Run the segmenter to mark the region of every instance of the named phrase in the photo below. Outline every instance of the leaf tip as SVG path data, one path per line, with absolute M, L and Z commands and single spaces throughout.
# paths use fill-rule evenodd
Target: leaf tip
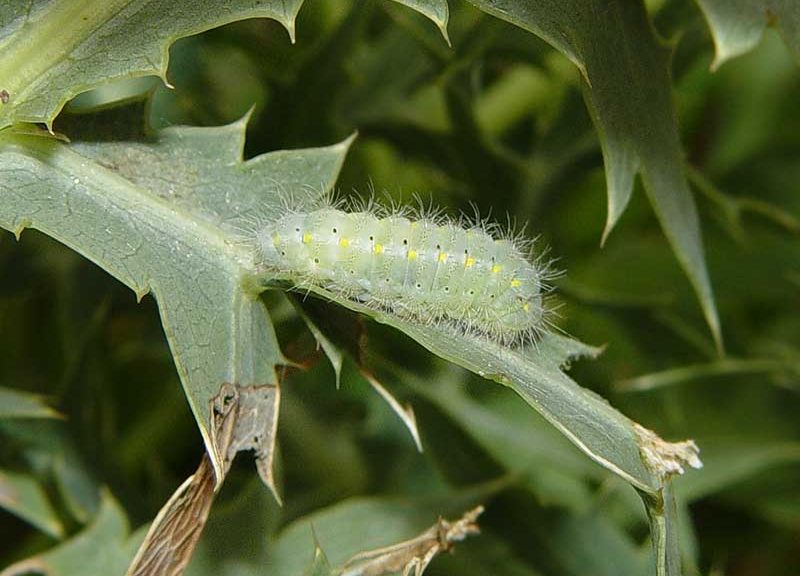
M 610 210 L 601 236 L 600 247 L 603 248 L 608 238 L 616 223 L 616 221 L 612 217 Z
M 167 75 L 168 71 L 168 58 L 169 54 L 167 53 L 163 60 L 162 66 L 156 71 L 156 74 L 166 88 L 174 91 L 175 87 L 169 80 Z
M 21 236 L 24 230 L 30 226 L 31 222 L 28 220 L 24 220 L 16 227 L 11 231 L 15 237 L 15 238 L 18 243 L 21 239 Z
M 296 41 L 296 21 L 297 15 L 299 11 L 299 5 L 297 9 L 292 14 L 288 14 L 284 17 L 278 19 L 287 31 L 291 44 L 295 45 Z
M 433 20 L 439 29 L 448 47 L 452 48 L 452 44 L 449 35 L 448 31 L 449 15 L 449 7 L 446 1 L 444 4 L 445 11 L 441 19 Z
M 708 290 L 708 294 L 702 294 L 700 301 L 702 310 L 713 339 L 716 352 L 719 357 L 725 357 L 725 352 L 724 341 L 720 322 L 713 294 L 709 285 Z
M 144 286 L 135 289 L 135 295 L 137 303 L 141 303 L 144 297 L 148 295 L 151 291 L 151 286 Z
M 446 23 L 439 27 L 443 37 L 449 48 L 452 48 L 452 43 L 449 37 L 449 35 L 447 29 Z
M 256 462 L 257 471 L 264 485 L 269 489 L 278 505 L 282 507 L 283 503 L 282 497 L 275 482 L 272 466 L 272 457 L 267 459 L 258 458 Z
M 352 144 L 357 138 L 359 136 L 359 132 L 356 130 L 349 136 L 344 140 L 337 145 L 342 147 L 346 150 L 348 150 Z

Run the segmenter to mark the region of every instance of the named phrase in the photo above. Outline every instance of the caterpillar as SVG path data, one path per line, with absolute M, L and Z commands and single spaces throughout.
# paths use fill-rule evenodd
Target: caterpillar
M 402 318 L 427 324 L 448 324 L 463 332 L 487 337 L 509 347 L 534 342 L 549 324 L 545 299 L 553 273 L 544 258 L 531 258 L 532 242 L 483 220 L 452 219 L 428 210 L 376 208 L 372 203 L 346 212 L 341 204 L 329 200 L 309 210 L 290 209 L 282 216 L 261 227 L 255 234 L 259 265 L 268 270 L 289 276 L 296 287 L 317 286 L 372 307 L 388 311 Z

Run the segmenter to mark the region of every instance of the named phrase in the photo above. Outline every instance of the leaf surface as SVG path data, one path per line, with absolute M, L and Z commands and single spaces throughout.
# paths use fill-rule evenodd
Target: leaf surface
M 674 252 L 695 290 L 718 349 L 722 350 L 722 339 L 716 306 L 707 270 L 696 206 L 684 174 L 683 156 L 672 98 L 669 71 L 670 51 L 657 37 L 641 0 L 548 0 L 543 2 L 523 3 L 510 0 L 469 0 L 486 12 L 536 34 L 565 54 L 579 69 L 583 78 L 587 105 L 597 128 L 605 161 L 608 196 L 608 218 L 603 236 L 605 240 L 623 213 L 631 196 L 636 175 L 641 174 L 648 196 Z
M 72 538 L 42 554 L 23 560 L 8 567 L 0 572 L 0 576 L 14 576 L 33 573 L 40 573 L 46 576 L 72 576 L 76 574 L 87 576 L 115 576 L 123 574 L 138 537 L 130 538 L 127 518 L 119 505 L 108 492 L 104 492 L 100 509 L 96 517 L 86 529 Z
M 716 69 L 727 60 L 746 53 L 753 49 L 759 43 L 767 25 L 774 25 L 780 32 L 786 44 L 800 64 L 800 4 L 792 0 L 696 0 L 706 18 L 714 40 L 716 51 L 712 69 Z
M 67 145 L 42 136 L 5 133 L 0 138 L 0 226 L 18 235 L 26 226 L 39 229 L 90 259 L 135 291 L 140 298 L 151 291 L 157 299 L 163 325 L 184 389 L 220 479 L 223 459 L 210 435 L 210 402 L 225 382 L 247 385 L 275 384 L 274 365 L 284 362 L 265 305 L 246 281 L 253 272 L 252 234 L 258 221 L 254 215 L 279 211 L 283 191 L 301 188 L 327 189 L 334 182 L 350 141 L 327 148 L 276 152 L 242 162 L 245 120 L 227 126 L 207 129 L 181 128 L 167 129 L 149 140 L 106 143 L 82 142 Z
M 101 2 L 87 2 L 83 0 L 33 0 L 29 2 L 3 2 L 0 6 L 0 88 L 5 94 L 0 105 L 0 129 L 19 122 L 42 122 L 50 124 L 69 98 L 114 79 L 156 74 L 166 81 L 169 45 L 177 39 L 245 18 L 268 17 L 281 22 L 293 38 L 295 18 L 303 0 L 109 0 Z
M 0 470 L 0 507 L 5 509 L 28 522 L 40 530 L 57 539 L 63 535 L 64 529 L 41 484 L 30 475 Z

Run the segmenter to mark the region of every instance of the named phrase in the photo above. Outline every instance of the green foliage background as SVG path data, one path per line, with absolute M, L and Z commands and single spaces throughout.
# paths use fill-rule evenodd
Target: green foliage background
M 254 108 L 247 126 L 246 157 L 269 151 L 332 145 L 358 131 L 336 184 L 343 193 L 376 191 L 407 200 L 416 192 L 455 213 L 474 202 L 482 211 L 526 221 L 568 273 L 558 284 L 562 329 L 586 342 L 607 347 L 598 360 L 576 362 L 569 373 L 577 382 L 600 393 L 622 412 L 668 439 L 696 438 L 706 467 L 675 480 L 686 574 L 790 574 L 800 571 L 800 423 L 800 124 L 796 13 L 777 2 L 784 41 L 772 30 L 754 47 L 742 39 L 713 73 L 714 47 L 705 14 L 693 3 L 675 0 L 647 5 L 657 31 L 674 42 L 671 71 L 677 115 L 727 354 L 720 357 L 693 290 L 638 183 L 626 210 L 602 247 L 609 176 L 579 73 L 565 57 L 530 33 L 463 3 L 453 3 L 447 28 L 450 48 L 430 20 L 400 4 L 310 0 L 299 11 L 293 45 L 279 23 L 261 18 L 232 23 L 174 43 L 170 53 L 170 91 L 156 79 L 142 77 L 79 96 L 55 122 L 54 129 L 72 135 L 99 117 L 82 114 L 105 100 L 150 92 L 146 111 L 136 108 L 99 114 L 102 121 L 148 115 L 150 126 L 216 126 L 237 121 Z M 340 563 L 353 551 L 406 538 L 433 522 L 440 513 L 455 515 L 480 500 L 489 503 L 481 534 L 434 562 L 428 573 L 474 575 L 650 574 L 652 570 L 646 513 L 630 487 L 585 457 L 510 391 L 439 360 L 396 331 L 312 300 L 301 304 L 309 316 L 367 333 L 360 351 L 392 393 L 414 406 L 425 452 L 420 455 L 400 422 L 346 358 L 338 391 L 332 369 L 286 295 L 270 291 L 265 297 L 285 355 L 307 368 L 285 373 L 276 471 L 284 505 L 280 509 L 241 456 L 219 498 L 189 574 L 300 574 L 312 559 L 311 520 L 330 560 Z M 72 574 L 89 559 L 94 574 L 120 573 L 142 534 L 128 535 L 151 518 L 197 463 L 204 447 L 179 382 L 153 298 L 137 304 L 130 291 L 92 264 L 38 232 L 29 231 L 18 244 L 10 234 L 0 235 L 0 387 L 41 394 L 65 419 L 55 419 L 36 397 L 0 397 L 0 504 L 17 513 L 0 515 L 0 567 L 65 543 L 49 560 L 52 574 Z M 627 119 L 649 127 L 663 110 L 629 86 Z M 715 1 L 702 0 L 701 9 L 725 21 Z M 88 550 L 105 550 L 99 559 L 74 546 L 81 531 Z M 3 500 L 13 487 L 23 506 Z M 14 418 L 3 417 L 3 406 L 15 406 Z

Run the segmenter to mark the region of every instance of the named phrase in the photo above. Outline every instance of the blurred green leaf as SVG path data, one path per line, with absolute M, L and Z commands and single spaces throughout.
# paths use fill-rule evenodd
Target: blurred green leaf
M 652 205 L 680 263 L 693 285 L 718 349 L 722 351 L 722 338 L 716 306 L 707 270 L 696 207 L 683 171 L 683 157 L 672 100 L 669 72 L 670 50 L 657 38 L 642 1 L 571 0 L 567 2 L 552 1 L 529 4 L 505 0 L 469 0 L 482 10 L 540 36 L 566 55 L 580 70 L 583 78 L 587 104 L 597 127 L 605 159 L 608 196 L 608 216 L 603 238 L 604 242 L 629 203 L 636 174 L 640 173 Z
M 635 576 L 649 573 L 648 564 L 650 560 L 647 555 L 641 554 L 631 539 L 598 513 L 588 513 L 581 515 L 569 516 L 557 522 L 552 533 L 548 535 L 550 548 L 563 567 L 562 573 L 578 576 L 590 573 L 594 575 L 617 576 Z M 582 544 L 576 546 L 576 541 Z
M 33 475 L 17 473 L 6 470 L 0 470 L 0 507 L 5 509 L 30 523 L 38 529 L 55 538 L 62 538 L 64 531 L 63 526 L 39 481 Z
M 52 576 L 74 576 L 78 574 L 85 576 L 117 576 L 123 574 L 128 563 L 138 545 L 138 535 L 130 539 L 127 519 L 123 511 L 107 490 L 103 494 L 101 506 L 97 516 L 84 531 L 46 552 L 11 565 L 1 572 L 0 576 L 16 576 L 32 572 Z
M 305 576 L 331 576 L 333 571 L 322 548 L 317 547 L 314 551 L 314 556 L 312 562 L 303 574 Z
M 475 438 L 492 456 L 512 473 L 519 474 L 544 505 L 564 505 L 576 510 L 588 508 L 591 500 L 588 482 L 602 480 L 604 474 L 583 457 L 579 451 L 542 418 L 532 414 L 527 406 L 516 397 L 502 390 L 484 391 L 478 400 L 465 392 L 466 383 L 457 371 L 449 370 L 424 379 L 405 372 L 402 377 L 417 393 L 433 402 L 444 412 L 460 424 L 467 433 Z
M 658 576 L 678 576 L 680 572 L 674 504 L 669 488 L 668 472 L 654 470 L 654 462 L 645 462 L 642 429 L 589 390 L 580 387 L 563 372 L 563 366 L 573 359 L 597 355 L 599 350 L 555 334 L 547 334 L 535 345 L 518 351 L 490 342 L 485 339 L 457 333 L 447 327 L 423 326 L 365 306 L 317 287 L 309 286 L 308 290 L 403 331 L 432 352 L 479 375 L 512 388 L 529 404 L 593 460 L 615 473 L 640 491 L 650 516 Z M 654 452 L 661 459 L 660 450 L 667 445 L 655 436 Z
M 709 363 L 673 368 L 665 371 L 643 375 L 621 382 L 616 387 L 621 391 L 645 391 L 692 382 L 711 377 L 731 376 L 759 374 L 781 373 L 785 371 L 792 371 L 800 378 L 800 364 L 794 366 L 790 363 L 778 360 L 753 358 L 749 359 L 726 358 Z
M 0 105 L 0 129 L 19 122 L 43 122 L 51 126 L 54 118 L 70 97 L 113 79 L 149 75 L 158 75 L 166 82 L 169 45 L 177 39 L 244 18 L 267 17 L 278 19 L 294 37 L 294 21 L 303 0 L 270 0 L 180 1 L 113 0 L 106 2 L 85 2 L 81 0 L 36 0 L 30 3 L 6 2 L 0 5 L 0 88 L 6 95 Z
M 444 555 L 431 565 L 429 572 L 431 576 L 439 575 L 482 576 L 489 574 L 501 574 L 505 576 L 541 576 L 541 572 L 534 569 L 516 554 L 514 550 L 502 539 L 489 532 L 483 531 L 479 537 L 472 540 L 465 546 L 460 546 L 451 554 Z
M 4 387 L 0 387 L 0 419 L 21 418 L 60 418 L 60 414 L 45 404 L 41 397 L 19 390 Z
M 239 239 L 267 212 L 281 210 L 281 191 L 332 186 L 350 142 L 314 150 L 277 152 L 242 162 L 246 118 L 228 126 L 204 129 L 171 128 L 143 141 L 81 142 L 66 145 L 44 136 L 4 133 L 0 138 L 0 170 L 4 200 L 0 207 L 0 226 L 19 235 L 25 227 L 38 228 L 92 260 L 136 292 L 139 299 L 152 290 L 159 304 L 164 327 L 184 388 L 216 470 L 221 470 L 221 458 L 210 436 L 210 402 L 225 381 L 242 385 L 275 383 L 274 365 L 283 361 L 265 306 L 245 283 L 253 268 L 253 255 Z
M 75 519 L 85 524 L 96 511 L 99 504 L 100 488 L 92 472 L 88 467 L 67 428 L 68 421 L 36 420 L 13 420 L 0 423 L 0 435 L 9 445 L 17 445 L 28 466 L 36 471 L 37 477 L 52 480 L 65 506 Z
M 783 464 L 800 462 L 800 442 L 763 441 L 755 444 L 746 437 L 737 436 L 727 439 L 711 439 L 702 441 L 704 468 L 703 474 L 690 475 L 675 481 L 675 492 L 684 501 L 691 502 L 734 487 L 736 484 Z
M 792 0 L 696 0 L 702 11 L 711 30 L 716 48 L 716 53 L 712 69 L 716 69 L 726 61 L 749 51 L 758 44 L 767 25 L 778 27 L 786 43 L 800 63 L 800 6 Z

